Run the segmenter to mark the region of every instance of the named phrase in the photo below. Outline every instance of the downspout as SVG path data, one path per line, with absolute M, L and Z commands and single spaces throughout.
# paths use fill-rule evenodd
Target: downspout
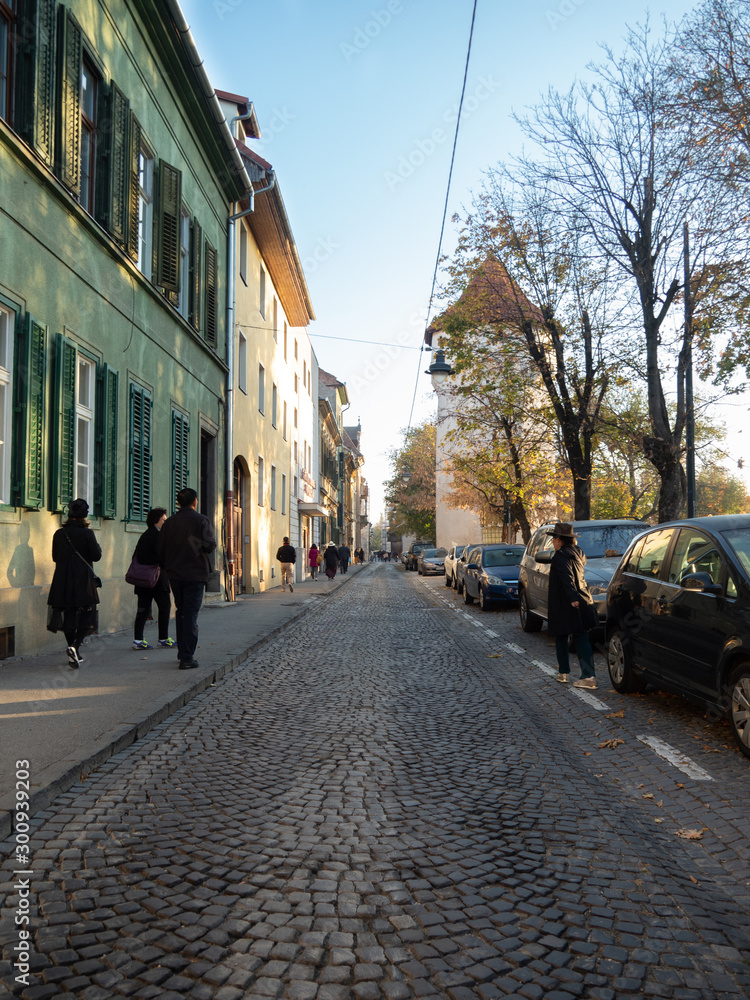
M 232 212 L 228 218 L 228 239 L 227 320 L 227 386 L 226 391 L 227 405 L 226 432 L 226 477 L 225 504 L 227 529 L 226 534 L 227 584 L 226 595 L 228 601 L 235 601 L 234 504 L 235 499 L 233 490 L 234 454 L 234 388 L 235 368 L 234 355 L 235 291 L 236 287 L 235 276 L 235 222 L 254 212 L 254 195 L 269 191 L 275 184 L 275 174 L 270 170 L 270 183 L 265 187 L 255 192 L 251 187 L 249 193 L 249 207 L 239 212 Z M 251 114 L 235 116 L 229 124 L 230 135 L 235 122 L 248 119 Z M 233 210 L 236 203 L 232 203 Z

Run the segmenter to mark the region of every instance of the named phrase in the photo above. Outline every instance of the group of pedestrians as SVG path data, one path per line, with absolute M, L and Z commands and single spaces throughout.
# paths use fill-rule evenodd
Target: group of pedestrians
M 133 649 L 152 649 L 142 634 L 154 603 L 158 610 L 158 646 L 176 649 L 180 669 L 193 669 L 200 666 L 195 659 L 198 637 L 198 615 L 212 566 L 211 554 L 216 550 L 216 539 L 209 519 L 197 511 L 197 492 L 187 487 L 177 494 L 178 511 L 169 518 L 165 508 L 153 508 L 147 515 L 147 528 L 138 541 L 133 557 L 143 567 L 159 567 L 152 586 L 136 585 L 137 608 L 134 627 Z M 81 648 L 86 637 L 98 630 L 99 591 L 102 584 L 92 565 L 102 558 L 102 551 L 88 520 L 89 507 L 86 499 L 78 498 L 69 504 L 67 520 L 53 536 L 52 555 L 55 567 L 49 595 L 48 631 L 64 633 L 69 666 L 76 670 L 83 659 Z M 171 595 L 175 599 L 175 639 L 170 638 L 168 632 L 171 609 Z
M 318 580 L 318 571 L 322 569 L 329 580 L 333 580 L 340 568 L 343 574 L 347 573 L 352 554 L 350 547 L 345 544 L 337 547 L 333 541 L 329 541 L 323 548 L 319 548 L 316 542 L 312 542 L 307 554 L 307 564 L 312 580 Z M 283 593 L 288 578 L 290 591 L 293 592 L 292 578 L 293 568 L 296 561 L 296 550 L 289 543 L 289 539 L 285 537 L 275 556 L 281 565 L 282 587 Z M 355 561 L 364 562 L 364 549 L 355 549 Z

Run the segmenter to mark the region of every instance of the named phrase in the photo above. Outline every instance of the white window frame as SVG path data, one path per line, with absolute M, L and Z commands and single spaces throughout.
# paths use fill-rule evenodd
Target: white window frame
M 0 305 L 0 503 L 10 505 L 12 497 L 12 474 L 13 392 L 14 354 L 15 336 L 15 312 Z
M 288 405 L 286 401 L 284 401 L 283 406 L 283 439 L 287 441 L 288 419 Z
M 265 320 L 266 316 L 266 272 L 264 267 L 261 263 L 260 267 L 259 286 L 259 310 L 261 315 Z
M 272 407 L 271 418 L 273 427 L 277 428 L 278 397 L 278 389 L 275 383 L 272 386 Z
M 139 154 L 139 207 L 138 230 L 138 254 L 137 267 L 146 278 L 150 280 L 152 276 L 153 230 L 154 186 L 154 155 L 146 144 L 142 142 Z
M 237 361 L 238 387 L 246 396 L 247 392 L 247 337 L 240 329 L 238 339 L 238 352 Z
M 259 363 L 258 376 L 258 408 L 260 412 L 265 415 L 265 368 L 262 363 Z
M 265 501 L 264 484 L 264 460 L 262 456 L 258 456 L 258 471 L 257 494 L 257 501 L 259 506 L 264 506 Z
M 74 463 L 76 482 L 76 496 L 93 499 L 94 475 L 96 373 L 96 362 L 79 351 L 77 355 L 76 369 L 75 414 L 75 450 Z
M 277 470 L 275 465 L 271 465 L 270 494 L 270 506 L 272 510 L 276 510 L 276 484 Z
M 287 479 L 286 475 L 282 473 L 281 480 L 281 513 L 283 517 L 286 513 L 286 483 Z

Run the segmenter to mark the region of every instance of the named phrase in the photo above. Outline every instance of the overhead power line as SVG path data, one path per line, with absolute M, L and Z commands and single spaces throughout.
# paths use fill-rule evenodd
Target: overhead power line
M 429 325 L 430 318 L 441 253 L 454 164 L 468 74 L 473 37 L 474 26 L 478 0 L 474 0 L 464 74 L 452 151 L 444 206 L 439 240 L 425 326 L 425 333 Z M 420 347 L 420 353 L 409 420 L 408 430 L 411 426 L 421 367 L 421 353 L 424 347 Z

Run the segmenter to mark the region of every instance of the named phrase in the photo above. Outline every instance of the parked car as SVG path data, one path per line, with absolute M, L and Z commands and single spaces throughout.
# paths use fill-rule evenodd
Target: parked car
M 442 548 L 424 548 L 419 555 L 418 560 L 418 575 L 441 575 L 445 572 L 444 565 L 444 560 L 447 554 L 447 549 Z
M 454 574 L 454 579 L 453 586 L 459 595 L 463 594 L 464 586 L 464 582 L 469 552 L 481 543 L 474 543 L 465 545 L 463 550 L 456 560 Z
M 516 603 L 518 595 L 518 575 L 520 562 L 526 548 L 522 545 L 488 544 L 475 547 L 469 551 L 464 579 L 464 604 L 471 604 L 477 599 L 482 610 L 489 610 L 496 602 Z
M 608 589 L 607 615 L 608 665 L 612 685 L 622 693 L 640 691 L 648 681 L 689 698 L 728 717 L 735 740 L 744 755 L 750 757 L 750 513 L 688 519 L 659 525 L 631 544 L 614 573 Z
M 444 561 L 445 575 L 445 586 L 453 586 L 455 581 L 456 565 L 457 560 L 461 555 L 465 549 L 465 545 L 452 545 L 449 549 Z
M 572 521 L 579 544 L 587 558 L 584 576 L 595 603 L 603 637 L 606 618 L 606 598 L 609 582 L 624 552 L 635 537 L 650 527 L 644 522 L 624 519 Z M 539 632 L 547 616 L 550 563 L 554 550 L 549 532 L 554 528 L 554 523 L 547 523 L 537 529 L 526 547 L 519 570 L 519 611 L 522 628 L 527 632 Z
M 411 546 L 406 554 L 406 558 L 404 563 L 406 571 L 416 571 L 418 567 L 418 558 L 423 549 L 430 546 L 430 542 L 425 542 L 423 543 L 415 543 Z

